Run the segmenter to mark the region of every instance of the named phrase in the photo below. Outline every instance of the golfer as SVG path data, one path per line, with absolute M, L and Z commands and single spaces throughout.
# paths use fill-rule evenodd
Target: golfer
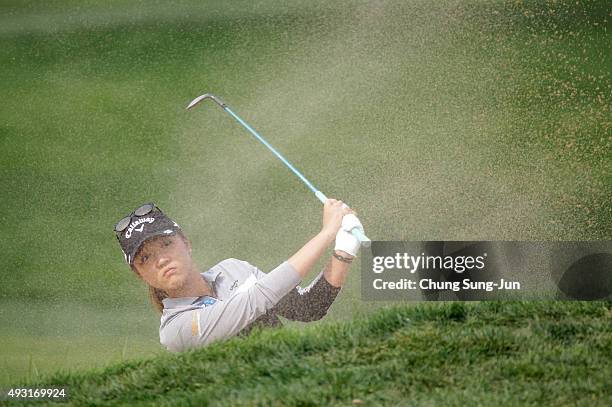
M 353 211 L 338 200 L 329 199 L 324 203 L 322 229 L 294 254 L 267 273 L 244 261 L 231 258 L 222 261 L 206 271 L 200 272 L 192 257 L 192 245 L 177 223 L 168 217 L 153 202 L 143 205 L 116 223 L 115 232 L 126 261 L 139 278 L 148 284 L 150 299 L 161 315 L 160 343 L 170 351 L 176 352 L 207 345 L 213 341 L 225 339 L 238 335 L 247 335 L 255 326 L 276 327 L 283 326 L 277 315 L 299 321 L 315 321 L 323 317 L 338 294 L 345 279 L 350 265 L 361 244 L 349 231 L 356 227 L 363 228 Z M 335 241 L 334 253 L 322 272 L 305 289 L 298 286 L 324 252 Z

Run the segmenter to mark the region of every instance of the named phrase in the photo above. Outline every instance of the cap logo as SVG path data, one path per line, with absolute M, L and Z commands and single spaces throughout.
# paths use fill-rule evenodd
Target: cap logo
M 127 239 L 131 238 L 132 233 L 134 230 L 140 232 L 142 232 L 144 228 L 144 224 L 139 228 L 135 228 L 139 225 L 146 223 L 153 223 L 156 219 L 151 217 L 145 217 L 147 218 L 142 218 L 138 219 L 130 224 L 129 227 L 126 232 L 125 237 Z

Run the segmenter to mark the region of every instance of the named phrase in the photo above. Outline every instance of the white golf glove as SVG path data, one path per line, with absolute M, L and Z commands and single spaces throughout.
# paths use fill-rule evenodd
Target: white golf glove
M 337 232 L 334 250 L 341 250 L 353 256 L 356 256 L 361 244 L 359 240 L 350 233 L 351 230 L 356 227 L 364 232 L 363 226 L 357 217 L 353 214 L 348 214 L 343 216 L 341 229 Z

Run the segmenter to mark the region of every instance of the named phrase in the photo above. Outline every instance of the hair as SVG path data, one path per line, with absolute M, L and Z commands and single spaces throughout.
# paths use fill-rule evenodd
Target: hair
M 168 294 L 163 290 L 152 286 L 147 283 L 148 289 L 148 293 L 149 299 L 154 308 L 161 314 L 164 308 L 163 303 L 163 299 L 168 298 Z M 189 240 L 180 229 L 175 233 L 188 245 Z M 142 244 L 139 249 L 134 255 L 134 259 L 138 258 L 142 249 L 144 248 L 145 244 Z M 140 276 L 135 266 L 131 263 L 130 267 L 134 273 L 136 273 L 140 278 Z M 158 236 L 146 241 L 148 242 L 152 241 L 163 236 Z

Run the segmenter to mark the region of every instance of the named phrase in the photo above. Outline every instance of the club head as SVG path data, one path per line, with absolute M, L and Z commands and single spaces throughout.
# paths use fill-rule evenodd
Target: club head
M 226 104 L 219 98 L 211 94 L 205 94 L 200 96 L 199 96 L 191 101 L 187 107 L 186 109 L 189 110 L 201 102 L 207 99 L 211 99 L 221 107 L 224 108 L 226 107 Z

